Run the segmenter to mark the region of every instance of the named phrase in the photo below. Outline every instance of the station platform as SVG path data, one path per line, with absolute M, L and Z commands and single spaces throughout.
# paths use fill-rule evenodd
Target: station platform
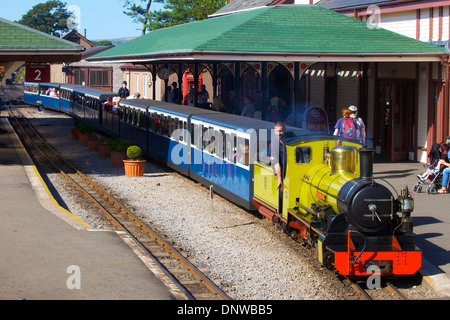
M 450 297 L 450 194 L 427 194 L 425 191 L 430 182 L 428 180 L 423 186 L 423 191 L 419 193 L 413 191 L 414 186 L 419 180 L 416 176 L 425 172 L 426 168 L 423 163 L 407 161 L 408 162 L 387 162 L 379 163 L 375 162 L 374 169 L 374 177 L 384 179 L 391 184 L 400 194 L 401 188 L 407 186 L 414 198 L 414 211 L 411 213 L 414 220 L 414 232 L 416 235 L 416 245 L 423 251 L 423 259 L 421 271 L 425 280 L 429 282 L 443 297 Z
M 123 233 L 112 231 L 96 231 L 57 205 L 39 175 L 28 155 L 6 119 L 2 118 L 0 122 L 0 128 L 9 131 L 0 135 L 0 296 L 0 300 L 172 300 L 185 300 L 185 297 L 154 263 L 140 254 L 138 246 Z

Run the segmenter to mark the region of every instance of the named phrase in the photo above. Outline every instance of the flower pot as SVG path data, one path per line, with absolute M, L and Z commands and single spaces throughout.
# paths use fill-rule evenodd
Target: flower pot
M 71 138 L 75 140 L 78 140 L 79 138 L 79 134 L 77 128 L 71 128 Z
M 133 177 L 142 176 L 144 175 L 145 167 L 145 160 L 123 160 L 125 171 L 125 175 L 128 176 Z
M 110 152 L 107 147 L 107 144 L 105 143 L 98 143 L 97 147 L 99 154 L 100 157 L 102 158 L 106 158 L 110 157 Z
M 84 145 L 88 145 L 88 138 L 87 140 L 88 133 L 79 133 L 79 137 L 80 143 Z
M 110 154 L 113 167 L 114 166 L 118 167 L 123 166 L 123 160 L 126 160 L 127 157 L 125 152 L 113 151 L 110 152 Z
M 96 137 L 90 137 L 86 138 L 88 139 L 88 146 L 89 150 L 93 151 L 97 151 L 98 149 L 98 137 L 94 136 Z

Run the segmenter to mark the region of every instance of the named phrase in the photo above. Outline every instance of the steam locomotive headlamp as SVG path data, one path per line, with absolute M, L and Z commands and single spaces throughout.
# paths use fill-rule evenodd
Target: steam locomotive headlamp
M 408 188 L 406 187 L 401 189 L 401 194 L 398 199 L 399 203 L 399 208 L 402 214 L 401 224 L 395 229 L 404 233 L 413 231 L 413 218 L 411 218 L 411 213 L 414 209 L 414 200 L 412 194 L 410 194 Z

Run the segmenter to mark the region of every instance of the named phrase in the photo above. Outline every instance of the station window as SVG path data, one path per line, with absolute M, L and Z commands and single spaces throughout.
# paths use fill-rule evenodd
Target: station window
M 310 163 L 311 161 L 311 147 L 297 147 L 295 150 L 296 158 L 296 162 L 299 163 Z
M 89 75 L 90 73 L 90 86 L 109 86 L 109 72 L 106 70 L 98 70 L 100 71 L 94 70 L 90 70 Z

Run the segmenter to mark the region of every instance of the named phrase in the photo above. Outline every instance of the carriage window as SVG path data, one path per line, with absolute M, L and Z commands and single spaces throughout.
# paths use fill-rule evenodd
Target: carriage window
M 249 165 L 249 140 L 241 137 L 238 137 L 237 150 L 237 162 L 244 165 Z
M 196 145 L 196 140 L 197 140 L 195 136 L 196 131 L 197 129 L 196 130 L 196 125 L 191 123 L 191 129 L 190 127 L 191 135 L 191 143 L 192 145 Z
M 142 117 L 143 119 L 142 114 L 142 113 L 143 112 L 140 111 L 136 112 L 136 126 L 141 127 L 142 125 L 142 120 L 143 122 Z
M 156 134 L 157 133 L 159 132 L 160 122 L 159 115 L 156 113 L 154 113 L 153 116 L 153 130 Z
M 310 163 L 311 161 L 311 148 L 309 147 L 297 147 L 296 150 L 296 162 L 299 163 Z
M 132 109 L 131 114 L 131 123 L 133 126 L 137 125 L 137 111 L 136 109 Z
M 214 131 L 212 127 L 203 127 L 203 149 L 210 153 L 213 153 L 214 149 L 214 143 L 215 139 L 214 135 Z
M 162 135 L 164 135 L 166 130 L 166 117 L 165 117 L 162 115 L 160 115 L 160 124 L 159 131 L 158 133 Z
M 224 158 L 225 148 L 224 149 L 225 143 L 225 133 L 223 130 L 217 131 L 217 130 L 215 131 L 216 139 L 215 154 L 222 159 Z
M 168 133 L 167 133 L 169 138 L 170 137 L 171 137 L 173 132 L 175 129 L 175 119 L 174 119 L 170 117 L 169 116 L 169 121 Z
M 236 136 L 235 134 L 231 134 L 227 133 L 225 137 L 225 158 L 231 162 L 234 163 L 236 162 Z

